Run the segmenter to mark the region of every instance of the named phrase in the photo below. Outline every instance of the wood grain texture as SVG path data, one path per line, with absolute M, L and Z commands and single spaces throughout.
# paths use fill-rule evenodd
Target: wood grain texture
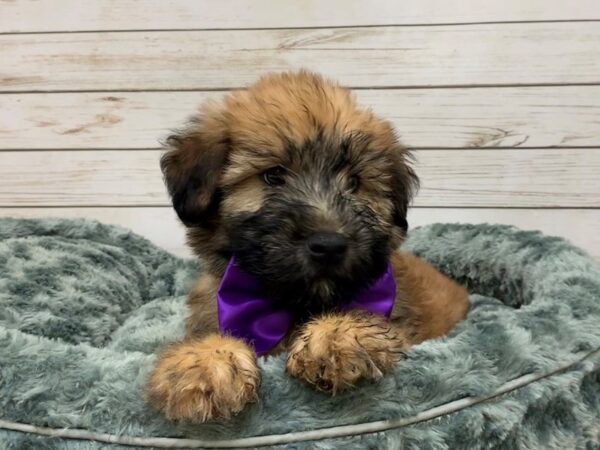
M 323 73 L 357 89 L 358 100 L 393 122 L 406 145 L 416 148 L 422 189 L 408 218 L 412 226 L 433 222 L 500 222 L 570 238 L 600 260 L 600 208 L 600 201 L 600 5 L 597 0 L 509 0 L 501 2 L 422 0 L 413 3 L 394 0 L 289 0 L 97 0 L 85 3 L 79 0 L 0 0 L 0 207 L 0 216 L 41 217 L 88 217 L 129 227 L 174 253 L 188 255 L 181 229 L 169 205 L 158 168 L 159 140 L 183 122 L 204 99 L 222 96 L 222 90 L 248 85 L 265 72 L 306 67 Z
M 483 209 L 475 208 L 470 209 L 450 208 L 409 208 L 408 220 L 411 227 L 420 226 L 433 223 L 471 223 L 476 224 L 483 223 L 511 225 L 526 230 L 539 230 L 548 235 L 562 237 L 585 250 L 600 262 L 600 235 L 597 231 L 600 220 L 600 210 L 594 209 L 563 209 L 559 210 L 551 209 L 519 209 L 509 208 L 503 209 L 487 208 Z
M 439 222 L 454 223 L 498 223 L 516 226 L 523 229 L 540 230 L 549 235 L 560 236 L 585 249 L 595 258 L 600 261 L 600 235 L 597 231 L 600 220 L 600 210 L 562 209 L 558 210 L 546 209 L 496 209 L 492 208 L 478 209 L 443 208 L 411 208 L 409 212 L 409 224 L 413 227 Z M 185 244 L 184 228 L 178 221 L 172 209 L 168 207 L 92 208 L 0 208 L 0 217 L 38 218 L 45 217 L 84 218 L 98 220 L 102 222 L 126 227 L 143 236 L 170 252 L 182 256 L 191 256 L 191 252 Z
M 352 87 L 388 87 L 573 83 L 600 83 L 600 26 L 594 22 L 555 22 L 545 23 L 483 24 L 477 25 L 351 28 L 252 30 L 236 31 L 125 32 L 10 35 L 0 35 L 0 50 L 3 61 L 11 61 L 0 68 L 0 91 L 6 91 L 197 89 L 213 89 L 245 86 L 266 72 L 292 69 L 302 67 L 318 71 Z
M 417 150 L 417 172 L 421 178 L 422 188 L 414 203 L 418 206 L 441 207 L 461 206 L 476 207 L 600 207 L 600 149 L 536 149 L 518 150 L 467 149 L 463 150 Z M 160 152 L 155 150 L 115 150 L 111 151 L 54 151 L 0 152 L 0 206 L 107 206 L 118 205 L 161 206 L 169 204 L 158 166 Z
M 38 152 L 0 152 L 0 206 L 14 206 L 27 205 L 31 206 L 100 205 L 167 205 L 167 198 L 159 167 L 159 151 L 99 151 L 65 152 L 60 151 Z
M 547 147 L 600 146 L 600 86 L 562 86 L 558 87 L 514 87 L 508 88 L 364 90 L 355 91 L 360 103 L 393 122 L 401 136 L 404 144 L 413 148 L 514 147 Z M 0 94 L 0 148 L 17 149 L 150 148 L 159 147 L 159 140 L 185 121 L 205 99 L 222 97 L 222 92 L 115 92 L 109 93 Z
M 90 207 L 88 208 L 0 208 L 0 217 L 31 218 L 81 218 L 99 221 L 103 223 L 122 226 L 131 230 L 147 238 L 162 248 L 174 254 L 182 256 L 192 256 L 191 252 L 185 243 L 185 228 L 178 220 L 174 211 L 171 207 L 129 207 L 125 208 L 105 207 Z
M 566 5 L 564 0 L 541 0 L 490 2 L 482 2 L 478 0 L 462 0 L 458 2 L 450 2 L 446 0 L 421 0 L 417 2 L 400 2 L 396 0 L 329 0 L 325 2 L 318 0 L 226 0 L 217 2 L 212 0 L 96 0 L 90 3 L 77 0 L 54 0 L 50 2 L 35 0 L 2 0 L 0 4 L 0 32 L 33 32 L 56 31 L 155 29 L 273 28 L 369 25 L 422 24 L 438 24 L 476 22 L 512 21 L 576 20 L 600 19 L 597 13 L 595 0 L 575 0 Z

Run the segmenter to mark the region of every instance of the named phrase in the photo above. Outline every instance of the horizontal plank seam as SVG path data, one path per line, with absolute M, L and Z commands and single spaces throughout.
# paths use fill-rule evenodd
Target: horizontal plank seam
M 560 150 L 561 149 L 581 149 L 598 150 L 600 149 L 600 145 L 596 145 L 576 146 L 572 145 L 566 146 L 559 146 L 552 145 L 548 146 L 500 146 L 478 147 L 445 147 L 439 146 L 429 147 L 414 147 L 408 146 L 407 149 L 413 151 L 424 151 L 447 150 L 477 150 L 481 151 L 506 150 L 531 150 L 554 149 Z M 400 140 L 402 140 L 402 136 L 400 136 Z
M 600 142 L 598 145 L 582 146 L 576 146 L 572 145 L 566 146 L 504 146 L 482 147 L 444 147 L 440 146 L 426 147 L 419 147 L 405 146 L 407 150 L 414 151 L 435 151 L 439 150 L 456 151 L 494 151 L 521 150 L 525 151 L 534 150 L 546 150 L 550 149 L 563 150 L 600 150 Z M 101 148 L 88 147 L 84 148 L 0 148 L 0 153 L 23 153 L 46 152 L 131 152 L 154 151 L 158 152 L 166 150 L 162 147 L 105 147 Z
M 574 211 L 583 210 L 600 211 L 600 206 L 506 206 L 476 206 L 454 205 L 445 204 L 438 206 L 410 206 L 410 209 L 443 209 L 496 210 L 570 210 Z M 0 205 L 1 209 L 34 209 L 38 210 L 51 209 L 71 209 L 75 208 L 90 209 L 96 208 L 115 209 L 120 209 L 129 208 L 133 209 L 154 208 L 171 208 L 171 205 L 167 203 L 158 203 L 156 204 L 119 204 L 115 205 L 109 204 L 95 204 L 91 205 L 87 204 L 51 205 Z
M 374 90 L 424 90 L 447 89 L 470 89 L 503 88 L 567 87 L 590 86 L 600 86 L 600 78 L 598 81 L 588 82 L 534 83 L 536 82 L 499 84 L 489 83 L 467 84 L 431 85 L 392 85 L 370 86 L 343 86 L 349 89 L 357 91 Z M 68 94 L 91 93 L 147 93 L 174 92 L 222 92 L 224 93 L 235 90 L 245 90 L 246 88 L 242 86 L 213 88 L 207 87 L 185 88 L 150 88 L 138 89 L 130 88 L 108 89 L 83 89 L 79 90 L 71 89 L 67 90 L 61 89 L 44 90 L 40 89 L 28 90 L 4 90 L 0 83 L 0 95 L 52 94 Z
M 11 35 L 67 34 L 119 33 L 170 32 L 212 32 L 235 31 L 308 30 L 333 29 L 382 28 L 425 27 L 462 26 L 497 25 L 524 24 L 553 23 L 566 23 L 599 22 L 600 18 L 592 19 L 561 19 L 527 20 L 521 21 L 517 20 L 497 21 L 455 22 L 423 23 L 415 23 L 401 24 L 397 23 L 383 24 L 366 24 L 307 26 L 265 27 L 246 27 L 237 28 L 233 27 L 225 28 L 176 28 L 122 29 L 71 30 L 33 31 L 12 31 L 0 32 L 0 36 Z
M 0 153 L 14 153 L 18 152 L 22 153 L 43 152 L 97 152 L 128 151 L 128 152 L 135 151 L 163 151 L 164 147 L 105 147 L 65 148 L 53 148 L 50 147 L 46 148 L 0 148 Z M 568 148 L 574 148 L 573 146 Z

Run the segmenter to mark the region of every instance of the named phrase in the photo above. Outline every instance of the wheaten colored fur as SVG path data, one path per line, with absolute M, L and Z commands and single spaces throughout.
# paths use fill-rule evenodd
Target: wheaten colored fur
M 206 104 L 185 130 L 173 138 L 161 165 L 177 212 L 189 229 L 187 240 L 204 263 L 205 271 L 189 295 L 190 314 L 187 324 L 187 339 L 165 350 L 148 382 L 149 401 L 170 418 L 203 421 L 238 413 L 246 403 L 254 401 L 259 375 L 253 351 L 244 342 L 218 334 L 215 294 L 229 257 L 242 251 L 233 238 L 248 218 L 260 219 L 265 212 L 282 221 L 282 226 L 268 230 L 269 223 L 246 230 L 252 238 L 237 239 L 250 251 L 268 249 L 273 256 L 289 258 L 290 268 L 264 260 L 262 269 L 250 267 L 246 270 L 269 271 L 271 281 L 281 271 L 303 271 L 291 243 L 304 229 L 333 231 L 350 236 L 354 261 L 338 269 L 350 282 L 383 258 L 391 261 L 398 288 L 396 302 L 390 320 L 362 312 L 312 314 L 310 309 L 334 297 L 339 286 L 322 279 L 305 286 L 306 297 L 314 302 L 305 306 L 309 320 L 295 324 L 287 337 L 272 353 L 288 351 L 287 372 L 321 390 L 334 393 L 353 387 L 359 379 L 379 379 L 414 344 L 446 334 L 467 312 L 467 291 L 415 256 L 395 251 L 406 234 L 406 210 L 418 180 L 409 165 L 410 155 L 399 143 L 390 124 L 357 105 L 350 91 L 309 72 L 269 75 L 247 90 L 231 92 L 223 101 Z M 276 190 L 262 181 L 262 173 L 274 167 L 283 167 L 296 184 L 295 190 Z M 283 285 L 278 291 L 278 302 L 297 302 L 299 294 Z M 309 178 L 334 169 L 326 165 L 342 162 L 322 185 Z M 371 256 L 366 255 L 375 241 L 385 243 Z M 350 194 L 350 179 L 360 182 Z M 300 219 L 288 217 L 297 208 Z M 362 215 L 369 219 L 361 224 Z M 262 242 L 264 235 L 272 239 Z

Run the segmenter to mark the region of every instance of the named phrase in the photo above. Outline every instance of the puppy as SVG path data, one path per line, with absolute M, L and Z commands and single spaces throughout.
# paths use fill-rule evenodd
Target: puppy
M 400 145 L 390 123 L 357 106 L 351 92 L 313 73 L 304 72 L 267 75 L 248 89 L 232 92 L 220 102 L 208 102 L 180 133 L 169 138 L 161 166 L 175 210 L 187 229 L 188 242 L 202 262 L 203 272 L 188 296 L 187 339 L 164 350 L 148 380 L 147 392 L 150 403 L 169 418 L 200 422 L 216 418 L 227 418 L 257 399 L 258 372 L 257 355 L 287 351 L 286 372 L 325 392 L 335 393 L 354 386 L 361 379 L 378 380 L 414 344 L 446 334 L 468 311 L 467 293 L 464 289 L 415 256 L 397 250 L 407 231 L 406 211 L 419 181 L 409 164 L 410 153 Z M 217 301 L 231 279 L 230 270 L 238 270 L 264 297 L 260 306 L 278 310 L 276 342 L 257 352 L 256 341 L 221 327 L 224 313 Z M 368 291 L 387 271 L 394 289 L 387 314 L 376 313 L 351 304 L 357 293 Z M 237 323 L 249 329 L 261 320 L 237 306 Z

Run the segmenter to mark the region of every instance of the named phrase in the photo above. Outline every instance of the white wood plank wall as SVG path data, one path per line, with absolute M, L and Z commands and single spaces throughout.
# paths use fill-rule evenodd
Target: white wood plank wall
M 265 72 L 303 67 L 319 71 L 354 89 L 360 101 L 394 122 L 405 144 L 415 150 L 422 187 L 409 217 L 412 226 L 441 221 L 506 223 L 565 237 L 600 259 L 600 8 L 598 0 L 455 0 L 422 0 L 418 2 L 349 0 L 93 0 L 0 0 L 0 216 L 33 217 L 87 217 L 128 227 L 177 254 L 186 255 L 182 229 L 170 209 L 158 167 L 161 138 L 178 125 L 204 100 L 221 96 L 225 91 L 246 85 Z

